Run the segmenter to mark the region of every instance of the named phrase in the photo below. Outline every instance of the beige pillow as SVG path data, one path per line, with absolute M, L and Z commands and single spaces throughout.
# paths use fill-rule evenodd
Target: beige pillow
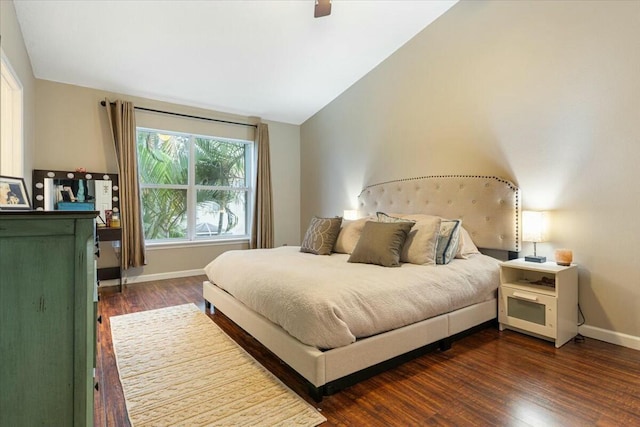
M 338 253 L 351 254 L 353 251 L 360 237 L 365 224 L 368 221 L 374 220 L 374 217 L 367 217 L 355 220 L 343 220 L 341 229 L 338 235 L 334 248 L 334 252 Z
M 330 255 L 338 235 L 342 221 L 342 217 L 326 218 L 313 217 L 312 218 L 301 245 L 300 252 L 305 252 L 317 255 Z
M 436 216 L 424 214 L 386 214 L 378 212 L 378 221 L 390 221 L 399 219 L 413 221 L 416 223 L 411 230 L 403 247 L 400 260 L 404 262 L 421 265 L 432 265 L 436 264 L 436 250 L 441 222 L 441 218 Z
M 371 221 L 366 221 L 359 240 L 347 262 L 354 263 L 362 263 L 375 264 L 387 267 L 393 267 L 400 266 L 400 256 L 403 245 L 413 225 L 411 222 L 405 222 L 387 223 Z
M 467 259 L 471 255 L 475 254 L 479 254 L 480 252 L 472 240 L 467 230 L 462 225 L 460 232 L 458 250 L 455 257 L 461 259 Z

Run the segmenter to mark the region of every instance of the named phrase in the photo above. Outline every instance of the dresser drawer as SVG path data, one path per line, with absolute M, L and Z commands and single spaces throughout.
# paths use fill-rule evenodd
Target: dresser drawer
M 510 326 L 528 331 L 551 338 L 556 338 L 557 309 L 557 300 L 555 296 L 548 295 L 517 288 L 512 288 L 504 284 L 500 289 L 499 311 L 498 315 L 500 323 L 506 326 Z
M 0 219 L 0 237 L 44 236 L 65 235 L 73 235 L 75 231 L 75 221 L 71 219 L 49 220 L 50 221 L 32 220 Z

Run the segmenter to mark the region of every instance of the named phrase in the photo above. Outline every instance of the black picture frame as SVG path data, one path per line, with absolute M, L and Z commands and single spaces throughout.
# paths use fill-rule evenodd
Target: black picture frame
M 31 210 L 31 201 L 23 178 L 18 177 L 4 176 L 0 175 L 0 210 Z

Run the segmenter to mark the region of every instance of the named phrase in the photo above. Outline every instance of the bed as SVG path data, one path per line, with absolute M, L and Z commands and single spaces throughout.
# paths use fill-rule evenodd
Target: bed
M 375 373 L 436 347 L 447 349 L 455 338 L 495 320 L 497 313 L 498 259 L 514 258 L 520 248 L 520 205 L 519 189 L 507 180 L 492 176 L 442 175 L 392 181 L 365 187 L 358 198 L 358 210 L 366 216 L 386 211 L 394 215 L 423 214 L 449 219 L 459 219 L 474 243 L 484 253 L 452 261 L 445 265 L 416 265 L 407 263 L 396 269 L 349 262 L 350 255 L 336 253 L 326 256 L 303 253 L 296 247 L 282 247 L 269 250 L 231 251 L 223 254 L 205 268 L 209 280 L 203 282 L 203 293 L 207 307 L 218 309 L 300 374 L 308 383 L 310 394 L 317 400 Z M 389 306 L 390 314 L 366 302 L 361 309 L 358 305 L 366 293 L 380 296 L 382 306 Z M 322 314 L 319 321 L 304 321 L 299 312 L 317 312 Z M 425 299 L 418 292 L 425 280 L 430 280 L 430 299 Z M 265 308 L 269 299 L 285 304 L 269 311 Z M 398 289 L 387 291 L 385 285 L 397 285 Z M 454 277 L 462 277 L 462 285 L 457 285 Z M 427 269 L 434 278 L 424 279 Z M 343 282 L 355 287 L 344 290 Z M 392 297 L 384 298 L 386 292 L 395 292 Z M 370 322 L 363 322 L 367 315 L 372 316 Z M 325 303 L 324 295 L 334 298 Z

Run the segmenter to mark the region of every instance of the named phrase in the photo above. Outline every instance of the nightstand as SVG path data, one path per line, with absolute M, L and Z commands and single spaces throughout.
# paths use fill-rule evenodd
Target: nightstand
M 560 266 L 553 262 L 540 263 L 526 262 L 523 258 L 502 263 L 500 269 L 500 277 L 498 319 L 500 324 L 500 330 L 507 328 L 553 341 L 558 348 L 577 335 L 578 327 L 578 278 L 576 265 L 566 266 Z

